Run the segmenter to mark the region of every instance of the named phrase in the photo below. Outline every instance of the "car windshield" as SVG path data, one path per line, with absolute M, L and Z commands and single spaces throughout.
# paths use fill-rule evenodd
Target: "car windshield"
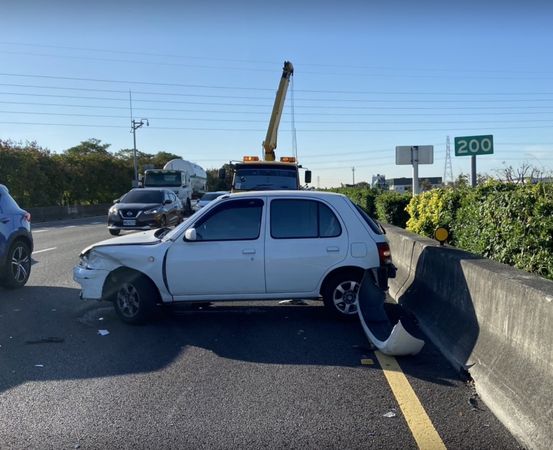
M 297 170 L 295 167 L 287 168 L 270 168 L 272 169 L 253 167 L 240 167 L 236 169 L 234 181 L 234 191 L 261 190 L 274 190 L 285 189 L 283 190 L 297 189 Z
M 122 197 L 120 201 L 122 203 L 152 203 L 161 204 L 163 197 L 163 192 L 158 190 L 150 190 L 138 189 L 129 192 Z
M 155 172 L 147 171 L 144 178 L 144 186 L 148 186 L 152 187 L 159 186 L 167 186 L 174 187 L 181 186 L 181 173 L 177 171 L 163 172 Z

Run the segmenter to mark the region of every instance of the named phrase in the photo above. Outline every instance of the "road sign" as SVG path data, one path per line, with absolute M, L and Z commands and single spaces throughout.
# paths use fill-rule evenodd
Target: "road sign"
M 396 165 L 410 165 L 414 163 L 414 158 L 418 158 L 417 163 L 420 164 L 433 164 L 433 145 L 424 145 L 422 146 L 396 146 Z
M 433 164 L 433 145 L 428 145 L 424 146 L 396 146 L 396 165 L 413 165 L 412 191 L 413 195 L 417 195 L 419 193 L 420 189 L 418 177 L 418 168 L 419 164 Z
M 486 155 L 493 154 L 493 135 L 482 135 L 479 136 L 455 137 L 454 141 L 455 143 L 455 156 L 467 156 Z

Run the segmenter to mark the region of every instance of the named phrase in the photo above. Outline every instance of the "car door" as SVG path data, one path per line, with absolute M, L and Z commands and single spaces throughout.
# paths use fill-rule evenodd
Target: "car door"
M 168 286 L 176 300 L 187 300 L 190 296 L 205 295 L 222 298 L 238 298 L 244 294 L 265 294 L 264 249 L 264 200 L 260 198 L 249 198 L 247 199 L 230 199 L 220 203 L 197 220 L 192 226 L 196 231 L 196 241 L 180 239 L 173 244 L 167 254 L 165 267 Z
M 317 289 L 319 283 L 326 272 L 345 258 L 348 250 L 348 239 L 345 227 L 335 212 L 330 206 L 316 199 L 272 199 L 269 206 L 268 230 L 266 241 L 266 287 L 268 293 L 305 292 L 311 292 Z

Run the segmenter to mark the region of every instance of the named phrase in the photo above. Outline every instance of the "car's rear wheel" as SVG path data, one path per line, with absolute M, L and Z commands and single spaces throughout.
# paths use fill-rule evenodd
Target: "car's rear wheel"
M 116 229 L 109 229 L 109 233 L 114 236 L 118 236 L 120 234 L 120 230 Z
M 339 273 L 333 276 L 326 282 L 322 293 L 324 304 L 327 309 L 333 316 L 341 318 L 351 318 L 357 316 L 358 304 L 358 294 L 362 275 L 353 271 L 348 273 Z
M 129 273 L 122 279 L 113 296 L 114 304 L 116 312 L 120 319 L 125 322 L 131 324 L 144 324 L 151 316 L 155 307 L 157 297 L 156 288 L 150 280 L 141 274 L 135 273 Z
M 17 241 L 13 243 L 8 252 L 6 272 L 2 280 L 2 284 L 7 288 L 12 289 L 19 288 L 25 285 L 29 278 L 31 270 L 31 253 L 29 245 L 23 241 Z

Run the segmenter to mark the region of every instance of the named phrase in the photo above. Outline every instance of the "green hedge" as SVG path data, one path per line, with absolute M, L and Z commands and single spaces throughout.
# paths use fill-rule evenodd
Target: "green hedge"
M 372 217 L 376 217 L 376 198 L 380 193 L 380 191 L 372 188 L 348 188 L 336 188 L 330 189 L 330 191 L 340 193 L 345 195 L 350 198 L 353 202 L 361 207 Z
M 406 224 L 408 230 L 431 237 L 436 227 L 445 226 L 451 230 L 450 243 L 465 250 L 548 278 L 553 279 L 553 184 L 522 185 L 508 184 L 492 181 L 475 188 L 454 189 L 450 188 L 435 189 L 412 198 L 407 208 L 410 217 Z
M 403 194 L 392 191 L 382 193 L 376 197 L 376 217 L 381 221 L 404 228 L 409 218 L 406 208 L 411 199 L 411 194 Z

